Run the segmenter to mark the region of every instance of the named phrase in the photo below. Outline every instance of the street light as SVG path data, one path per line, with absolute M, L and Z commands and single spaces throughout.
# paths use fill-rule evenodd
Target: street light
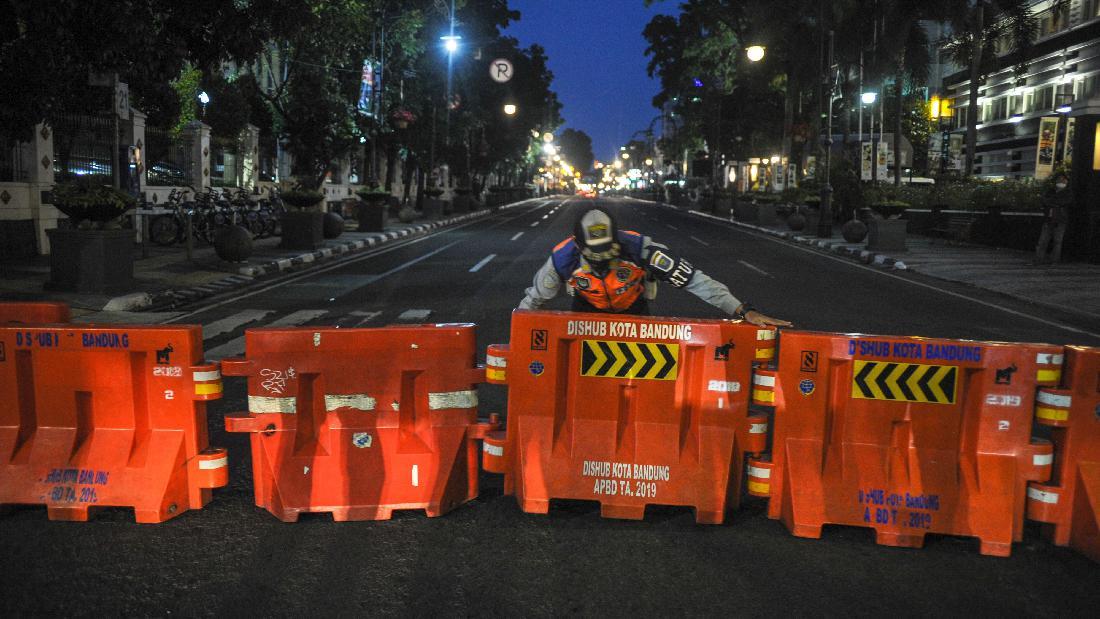
M 505 104 L 503 110 L 506 115 L 511 116 L 515 115 L 517 111 L 517 106 L 513 104 Z
M 653 164 L 653 159 L 649 158 L 647 158 L 644 163 L 645 163 L 646 166 L 652 166 Z
M 547 132 L 542 135 L 542 138 L 543 142 L 548 144 L 554 141 L 554 136 L 551 132 Z
M 746 48 L 746 55 L 751 62 L 758 62 L 763 59 L 765 52 L 765 47 L 760 45 L 753 45 Z
M 211 102 L 211 98 L 206 91 L 200 91 L 198 95 L 198 99 L 202 107 L 202 117 L 205 118 L 205 112 L 206 106 Z
M 548 156 L 552 156 L 557 152 L 553 144 L 545 143 L 542 148 L 542 153 Z
M 870 105 L 874 104 L 877 99 L 877 93 L 873 92 L 865 92 L 861 94 L 861 99 L 862 103 L 866 105 Z
M 625 152 L 623 153 L 622 154 L 622 159 L 627 160 L 630 158 L 630 154 Z
M 447 52 L 452 55 L 458 51 L 459 43 L 462 38 L 460 35 L 451 35 L 440 36 L 440 40 L 444 42 L 444 46 Z

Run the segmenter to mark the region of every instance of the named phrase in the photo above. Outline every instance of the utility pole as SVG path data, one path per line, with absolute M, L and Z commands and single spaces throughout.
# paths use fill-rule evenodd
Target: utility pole
M 824 146 L 825 146 L 825 158 L 824 181 L 821 188 L 820 212 L 818 230 L 818 238 L 831 238 L 833 233 L 832 226 L 832 218 L 831 195 L 833 190 L 830 183 L 833 106 L 835 91 L 835 85 L 833 77 L 834 47 L 834 33 L 831 29 L 828 34 L 828 42 L 827 63 L 823 79 L 825 83 L 824 90 L 827 98 Z
M 976 8 L 976 28 L 973 34 L 970 74 L 970 84 L 966 141 L 965 176 L 970 177 L 973 173 L 976 150 L 976 126 L 980 119 L 978 105 L 982 42 L 984 26 L 984 5 L 982 0 L 978 0 Z

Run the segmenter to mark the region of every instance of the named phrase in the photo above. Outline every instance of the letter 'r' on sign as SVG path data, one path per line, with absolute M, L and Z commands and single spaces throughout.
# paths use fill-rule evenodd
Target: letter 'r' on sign
M 493 80 L 498 83 L 505 83 L 511 80 L 513 76 L 513 65 L 509 60 L 501 58 L 493 60 L 490 64 L 490 75 Z

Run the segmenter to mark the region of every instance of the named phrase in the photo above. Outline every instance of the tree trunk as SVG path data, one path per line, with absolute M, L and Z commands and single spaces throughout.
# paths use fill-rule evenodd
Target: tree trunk
M 893 140 L 894 168 L 894 182 L 895 186 L 900 186 L 901 182 L 902 169 L 900 152 L 901 148 L 901 136 L 903 104 L 902 96 L 903 92 L 903 79 L 902 72 L 900 69 L 895 79 L 896 114 Z
M 978 102 L 982 46 L 982 37 L 984 26 L 984 9 L 983 2 L 979 0 L 977 4 L 977 16 L 976 21 L 977 25 L 972 42 L 972 54 L 970 70 L 970 85 L 966 140 L 966 154 L 964 176 L 972 176 L 976 152 L 976 137 L 978 117 Z
M 386 173 L 384 181 L 384 188 L 386 192 L 392 192 L 392 187 L 396 178 L 397 158 L 398 151 L 396 142 L 391 140 L 386 144 Z

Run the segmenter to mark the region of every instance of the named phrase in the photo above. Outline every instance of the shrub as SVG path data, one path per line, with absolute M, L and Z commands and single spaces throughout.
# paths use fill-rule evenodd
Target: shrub
M 110 179 L 100 175 L 90 175 L 58 183 L 52 189 L 52 203 L 57 209 L 70 218 L 76 226 L 84 228 L 96 227 L 101 228 L 110 222 L 115 222 L 127 211 L 135 206 L 136 201 L 132 196 L 112 187 Z
M 323 200 L 324 196 L 319 192 L 299 189 L 295 189 L 282 194 L 282 199 L 284 203 L 294 208 L 303 209 L 309 208 L 314 206 Z
M 366 202 L 383 202 L 387 200 L 390 195 L 389 193 L 377 188 L 362 188 L 356 191 L 357 196 L 362 200 Z

